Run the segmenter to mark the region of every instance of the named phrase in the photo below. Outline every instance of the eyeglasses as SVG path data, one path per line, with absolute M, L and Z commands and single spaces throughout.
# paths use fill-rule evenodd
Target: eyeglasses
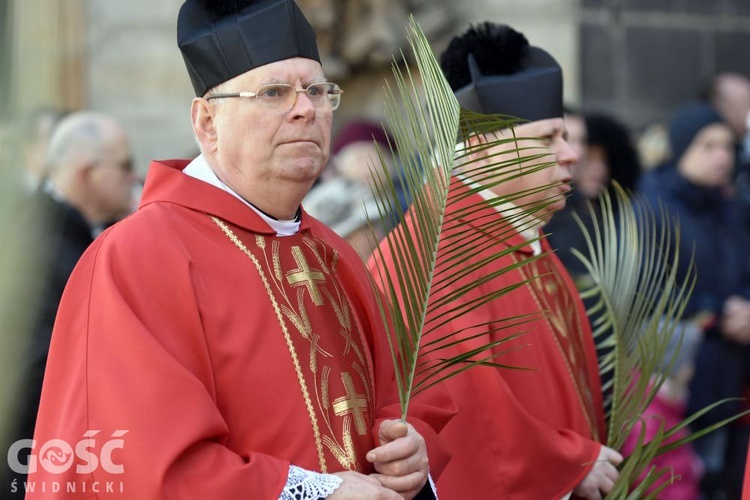
M 312 83 L 306 89 L 296 89 L 292 84 L 270 84 L 261 86 L 256 92 L 244 92 L 210 95 L 206 99 L 212 99 L 242 97 L 251 98 L 269 109 L 287 112 L 293 108 L 296 104 L 299 93 L 304 93 L 317 109 L 330 106 L 333 111 L 339 107 L 342 91 L 338 85 L 328 82 Z

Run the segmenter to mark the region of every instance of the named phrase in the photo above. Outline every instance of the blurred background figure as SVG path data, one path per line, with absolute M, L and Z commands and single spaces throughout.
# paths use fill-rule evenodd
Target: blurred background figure
M 628 130 L 614 117 L 602 114 L 591 114 L 583 115 L 570 111 L 565 114 L 565 120 L 571 145 L 579 149 L 579 160 L 571 168 L 574 188 L 563 210 L 555 214 L 545 228 L 552 246 L 580 289 L 590 284 L 587 272 L 580 260 L 570 251 L 575 248 L 586 255 L 587 249 L 585 238 L 573 215 L 576 212 L 586 227 L 591 231 L 593 222 L 589 210 L 589 202 L 598 213 L 598 199 L 601 194 L 612 189 L 610 181 L 617 181 L 624 189 L 634 190 L 641 169 L 638 154 L 633 144 Z
M 634 190 L 641 171 L 640 161 L 628 130 L 619 120 L 612 116 L 604 114 L 587 114 L 585 118 L 588 141 L 585 158 L 579 173 L 574 175 L 574 185 L 583 195 L 590 199 L 597 197 L 603 191 L 610 188 L 610 181 L 615 181 L 626 190 Z
M 694 322 L 686 322 L 678 325 L 674 334 L 668 344 L 658 370 L 667 377 L 654 399 L 645 410 L 642 422 L 634 427 L 625 442 L 622 450 L 623 456 L 629 456 L 635 448 L 644 425 L 646 442 L 652 440 L 662 425 L 667 429 L 676 426 L 687 417 L 688 386 L 693 375 L 695 357 L 703 335 L 702 329 Z M 699 485 L 705 467 L 690 443 L 655 458 L 650 464 L 658 469 L 669 467 L 670 471 L 647 491 L 651 493 L 675 476 L 680 478 L 660 492 L 659 497 L 674 500 L 697 500 L 699 496 Z M 683 427 L 664 443 L 669 443 L 688 437 L 689 431 Z M 640 480 L 648 473 L 644 471 Z
M 351 180 L 339 177 L 324 182 L 313 188 L 303 201 L 305 211 L 328 226 L 341 237 L 348 241 L 365 261 L 370 256 L 374 244 L 385 235 L 384 228 L 379 221 L 379 214 L 376 202 L 369 188 Z M 374 222 L 375 237 L 377 241 L 373 242 L 370 229 L 367 220 L 368 215 Z
M 690 257 L 694 258 L 697 281 L 683 318 L 700 325 L 706 336 L 698 351 L 694 376 L 690 385 L 688 415 L 723 398 L 740 397 L 750 369 L 750 262 L 748 255 L 750 236 L 741 222 L 737 201 L 733 198 L 731 188 L 735 157 L 735 134 L 712 107 L 704 103 L 693 103 L 679 108 L 668 123 L 672 158 L 670 162 L 644 175 L 640 184 L 640 194 L 658 212 L 661 203 L 678 222 L 680 235 L 678 276 L 680 280 L 687 274 Z M 695 447 L 707 468 L 702 487 L 706 498 L 738 498 L 742 472 L 733 471 L 733 463 L 741 464 L 746 454 L 747 428 L 740 423 L 723 428 L 695 442 Z M 722 406 L 695 422 L 693 430 L 699 430 L 741 411 L 740 403 L 734 402 Z
M 46 168 L 47 150 L 50 138 L 57 124 L 66 116 L 68 112 L 52 108 L 41 108 L 29 115 L 25 127 L 23 141 L 23 160 L 22 183 L 29 193 L 34 192 L 39 186 L 47 175 Z
M 94 236 L 98 235 L 105 227 L 130 213 L 133 206 L 132 193 L 136 180 L 130 144 L 122 126 L 112 118 L 103 114 L 88 112 L 79 112 L 71 115 L 61 122 L 50 140 L 47 158 L 49 181 L 44 187 L 45 193 L 55 201 L 78 213 Z
M 657 121 L 647 125 L 637 134 L 636 143 L 636 148 L 640 159 L 642 172 L 652 170 L 664 164 L 670 159 L 671 155 L 668 130 L 667 124 L 661 121 Z
M 78 112 L 69 115 L 58 124 L 50 138 L 45 163 L 48 177 L 36 192 L 28 198 L 17 222 L 19 227 L 24 229 L 19 255 L 25 259 L 26 278 L 25 289 L 10 299 L 18 313 L 30 315 L 27 332 L 16 333 L 28 336 L 27 351 L 23 357 L 17 410 L 10 441 L 32 438 L 34 429 L 51 335 L 58 306 L 68 279 L 80 257 L 102 230 L 129 213 L 133 205 L 131 195 L 136 179 L 131 158 L 131 149 L 127 136 L 118 122 L 106 115 L 90 112 Z M 22 476 L 14 476 L 23 484 Z
M 380 219 L 376 201 L 372 188 L 373 173 L 380 178 L 385 174 L 392 180 L 403 211 L 408 207 L 409 198 L 399 178 L 400 168 L 390 150 L 396 147 L 391 136 L 384 129 L 382 125 L 373 121 L 359 119 L 346 123 L 334 138 L 328 167 L 303 202 L 303 206 L 308 213 L 328 226 L 350 243 L 364 260 L 368 258 L 375 243 L 384 237 L 390 228 Z M 366 213 L 374 223 L 373 228 L 376 241 L 372 242 L 372 237 L 367 221 Z M 385 171 L 381 165 L 381 157 L 385 166 Z
M 579 110 L 566 106 L 564 110 L 564 118 L 567 131 L 567 142 L 576 154 L 579 160 L 571 168 L 574 175 L 576 170 L 580 169 L 584 158 L 588 142 L 586 121 L 583 115 Z
M 737 192 L 737 198 L 742 207 L 744 223 L 750 229 L 750 79 L 743 75 L 735 73 L 720 73 L 713 78 L 701 96 L 717 110 L 734 134 L 736 150 L 735 184 Z
M 720 73 L 711 80 L 703 95 L 704 99 L 717 110 L 734 134 L 737 140 L 744 139 L 748 131 L 747 120 L 750 113 L 750 79 L 743 75 L 736 73 Z
M 366 185 L 371 177 L 371 165 L 374 165 L 379 173 L 377 146 L 384 155 L 388 170 L 391 174 L 395 174 L 395 166 L 390 153 L 389 144 L 392 140 L 380 124 L 364 120 L 358 120 L 347 123 L 339 132 L 332 143 L 331 152 L 331 165 L 336 175 Z
M 396 162 L 390 151 L 390 147 L 396 149 L 396 145 L 381 124 L 365 120 L 356 120 L 348 123 L 340 130 L 333 141 L 331 149 L 331 171 L 326 174 L 332 176 L 339 176 L 356 183 L 361 186 L 370 187 L 373 166 L 378 175 L 383 175 L 378 150 L 382 156 L 386 169 L 396 188 L 402 209 L 406 210 L 409 202 L 408 197 L 399 179 L 400 167 Z

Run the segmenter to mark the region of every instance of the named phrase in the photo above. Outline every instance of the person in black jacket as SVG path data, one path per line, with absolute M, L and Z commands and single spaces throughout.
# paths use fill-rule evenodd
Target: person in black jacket
M 15 223 L 19 229 L 18 258 L 25 272 L 23 287 L 18 289 L 4 313 L 25 316 L 15 322 L 24 338 L 25 352 L 23 356 L 15 417 L 10 440 L 32 439 L 50 341 L 56 314 L 66 283 L 80 257 L 104 228 L 129 213 L 133 207 L 132 190 L 136 181 L 128 139 L 122 127 L 110 117 L 92 112 L 80 112 L 69 115 L 57 126 L 50 139 L 46 162 L 49 176 L 29 198 L 25 199 Z M 14 477 L 22 484 L 24 478 L 8 470 L 11 482 Z M 7 492 L 9 481 L 3 481 L 1 490 Z M 24 492 L 21 484 L 19 495 Z M 24 464 L 25 457 L 19 457 Z

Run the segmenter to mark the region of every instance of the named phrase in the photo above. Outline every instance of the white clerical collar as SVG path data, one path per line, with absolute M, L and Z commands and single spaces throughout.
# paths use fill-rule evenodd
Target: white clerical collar
M 241 201 L 261 217 L 272 229 L 276 231 L 277 236 L 288 236 L 293 235 L 299 232 L 300 224 L 300 220 L 278 220 L 271 217 L 261 211 L 248 202 L 219 179 L 203 155 L 201 154 L 183 169 L 183 173 L 221 189 L 232 195 Z
M 543 224 L 541 221 L 528 214 L 524 216 L 519 216 L 524 211 L 512 202 L 507 201 L 493 207 L 503 215 L 523 238 L 529 242 L 534 256 L 538 256 L 542 253 L 541 242 L 539 241 L 540 233 L 540 229 Z M 490 201 L 496 201 L 499 196 L 487 188 L 483 188 L 480 184 L 474 183 L 470 183 L 463 175 L 457 175 L 459 179 L 473 189 L 482 189 L 477 193 L 484 199 Z

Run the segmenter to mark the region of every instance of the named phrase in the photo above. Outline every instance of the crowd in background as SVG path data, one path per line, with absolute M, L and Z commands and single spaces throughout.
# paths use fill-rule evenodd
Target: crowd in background
M 612 189 L 613 180 L 655 207 L 665 206 L 680 226 L 680 253 L 694 258 L 697 282 L 683 319 L 682 342 L 669 347 L 669 356 L 674 358 L 667 382 L 646 414 L 674 422 L 722 398 L 740 398 L 750 392 L 750 78 L 736 74 L 721 74 L 712 79 L 695 102 L 685 103 L 662 122 L 634 132 L 605 110 L 566 111 L 568 138 L 580 158 L 572 169 L 574 190 L 565 208 L 545 227 L 554 248 L 580 288 L 588 284 L 586 271 L 570 249 L 585 250 L 585 242 L 572 214 L 577 213 L 590 225 L 589 205 L 597 214 L 599 196 Z M 78 258 L 102 230 L 136 208 L 139 184 L 124 130 L 113 118 L 91 112 L 67 113 L 49 108 L 31 116 L 25 136 L 25 168 L 19 176 L 18 188 L 27 193 L 16 213 L 29 238 L 20 245 L 35 271 L 28 292 L 35 309 L 34 320 L 28 327 L 29 343 L 23 362 L 24 396 L 18 410 L 18 425 L 10 441 L 31 436 L 55 312 L 65 284 Z M 378 220 L 378 208 L 370 187 L 371 170 L 379 168 L 381 157 L 396 187 L 400 189 L 398 156 L 391 155 L 392 139 L 380 123 L 364 119 L 343 124 L 333 141 L 328 168 L 303 203 L 307 211 L 350 242 L 365 261 L 376 240 L 384 237 L 390 228 Z M 750 429 L 750 421 L 739 421 L 696 442 L 694 448 L 684 447 L 660 459 L 682 476 L 681 490 L 669 498 L 694 498 L 699 487 L 705 498 L 738 498 Z M 748 402 L 737 400 L 695 422 L 694 430 L 704 428 L 748 407 Z M 399 191 L 404 210 L 409 204 L 408 192 Z M 678 273 L 689 273 L 684 258 Z

